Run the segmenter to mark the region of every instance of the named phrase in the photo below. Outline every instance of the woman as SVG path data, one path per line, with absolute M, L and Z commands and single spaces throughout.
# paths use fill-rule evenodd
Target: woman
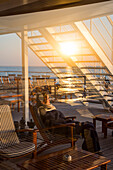
M 40 115 L 45 126 L 49 127 L 52 126 L 58 125 L 60 124 L 75 123 L 74 131 L 73 132 L 75 138 L 79 138 L 81 133 L 84 140 L 82 145 L 82 149 L 92 152 L 98 152 L 100 151 L 100 147 L 99 142 L 98 135 L 93 125 L 93 123 L 89 122 L 84 122 L 80 123 L 80 122 L 69 119 L 70 120 L 66 120 L 65 117 L 62 112 L 58 111 L 55 106 L 54 106 L 50 103 L 49 96 L 47 93 L 42 93 L 44 94 L 39 97 L 39 94 L 37 97 L 37 105 L 40 111 Z M 54 134 L 55 133 L 63 135 L 65 134 L 66 136 L 71 137 L 71 132 L 69 127 L 64 127 L 60 128 L 55 128 Z
M 55 106 L 53 106 L 50 102 L 49 95 L 46 93 L 41 94 L 43 95 L 37 95 L 37 106 L 39 110 L 41 118 L 45 126 L 49 127 L 52 126 L 60 124 L 70 123 L 74 123 L 78 124 L 80 122 L 76 121 L 75 121 L 71 119 L 66 119 L 64 115 L 61 111 L 57 110 Z

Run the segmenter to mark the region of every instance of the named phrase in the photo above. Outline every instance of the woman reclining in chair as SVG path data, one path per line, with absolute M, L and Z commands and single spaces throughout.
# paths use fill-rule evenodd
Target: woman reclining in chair
M 42 120 L 45 125 L 46 126 L 48 127 L 60 124 L 71 123 L 73 123 L 78 124 L 79 122 L 71 119 L 77 118 L 75 117 L 77 116 L 71 117 L 65 117 L 63 113 L 61 111 L 57 110 L 55 106 L 53 106 L 50 102 L 49 95 L 46 93 L 44 93 L 42 97 L 41 95 L 40 98 L 38 94 L 37 97 L 37 106 L 39 109 L 40 115 Z M 43 100 L 42 102 L 42 98 L 43 96 Z
M 46 127 L 49 127 L 61 124 L 74 123 L 75 123 L 74 134 L 74 136 L 78 138 L 81 133 L 83 135 L 81 136 L 85 139 L 84 140 L 82 147 L 85 150 L 92 152 L 96 152 L 100 151 L 100 147 L 99 142 L 98 135 L 93 125 L 93 123 L 89 122 L 83 122 L 81 123 L 72 119 L 66 119 L 63 113 L 58 110 L 51 104 L 50 105 L 49 95 L 46 93 L 44 93 L 43 96 L 43 102 L 41 97 L 41 101 L 39 95 L 37 95 L 37 106 L 39 110 L 40 114 L 40 116 L 43 122 Z M 70 130 L 66 128 L 62 128 L 58 130 L 60 131 L 54 132 L 64 134 L 66 134 L 69 138 L 70 134 Z

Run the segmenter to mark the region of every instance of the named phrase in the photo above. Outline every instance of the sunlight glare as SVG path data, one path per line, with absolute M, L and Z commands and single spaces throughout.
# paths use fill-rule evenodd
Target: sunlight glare
M 68 55 L 74 55 L 77 51 L 77 49 L 78 51 L 77 46 L 75 42 L 62 42 L 64 43 L 60 43 L 61 51 L 63 54 Z

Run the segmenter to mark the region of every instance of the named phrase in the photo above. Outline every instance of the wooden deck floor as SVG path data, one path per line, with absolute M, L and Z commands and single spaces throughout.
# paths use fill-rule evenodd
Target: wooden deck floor
M 92 123 L 92 117 L 95 115 L 103 113 L 106 114 L 112 114 L 109 111 L 105 110 L 101 107 L 100 108 L 95 106 L 87 106 L 89 107 L 84 106 L 79 102 L 75 102 L 77 103 L 67 103 L 69 104 L 63 103 L 54 103 L 54 104 L 58 110 L 62 111 L 65 115 L 76 115 L 78 121 L 82 122 L 85 121 L 91 121 Z M 108 157 L 110 160 L 111 158 L 111 163 L 108 164 L 108 170 L 113 170 L 113 143 L 112 130 L 109 129 L 108 132 L 108 136 L 105 140 L 103 133 L 101 131 L 101 123 L 99 120 L 97 123 L 97 132 L 99 137 L 99 141 L 100 143 L 101 149 L 103 156 Z M 14 120 L 20 120 L 20 119 L 22 115 L 22 111 L 19 113 L 15 111 L 16 112 L 12 112 Z M 30 157 L 26 157 L 26 158 L 18 160 L 11 160 L 11 162 L 13 162 L 17 163 L 21 161 L 22 162 L 27 159 L 32 158 Z M 79 147 L 83 146 L 82 145 L 83 139 L 79 139 L 76 144 Z M 11 170 L 16 170 L 12 168 Z
M 104 154 L 102 155 L 110 159 L 111 161 L 108 165 L 108 169 L 111 170 L 113 169 L 113 142 L 112 131 L 110 130 L 108 130 L 108 136 L 105 140 L 103 137 L 103 135 L 100 131 L 100 128 L 99 130 L 98 128 L 99 132 L 98 132 L 100 144 L 102 153 Z

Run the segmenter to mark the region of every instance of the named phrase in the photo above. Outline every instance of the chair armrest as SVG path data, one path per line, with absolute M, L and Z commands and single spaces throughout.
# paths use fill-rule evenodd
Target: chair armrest
M 36 132 L 34 131 L 38 132 L 40 130 L 36 129 L 28 128 L 30 129 L 19 129 L 15 131 L 18 132 L 28 132 L 26 131 L 31 132 Z
M 107 123 L 106 127 L 112 129 L 113 129 L 113 121 L 111 121 Z
M 28 128 L 30 129 L 19 129 L 15 131 L 18 132 L 32 132 L 33 138 L 32 137 L 28 135 L 27 139 L 29 140 L 27 141 L 30 141 L 30 137 L 35 146 L 34 153 L 33 151 L 34 158 L 37 154 L 37 132 L 39 132 L 39 130 L 38 129 L 34 129 Z M 21 140 L 23 141 L 23 137 Z
M 65 119 L 72 119 L 72 120 L 76 119 L 76 116 L 66 116 Z
M 67 124 L 62 124 L 58 125 L 45 128 L 41 129 L 42 132 L 43 131 L 49 130 L 62 127 L 74 127 L 75 125 L 75 123 L 65 123 Z M 38 129 L 34 131 L 37 131 L 35 132 L 39 131 L 41 130 L 39 130 Z

